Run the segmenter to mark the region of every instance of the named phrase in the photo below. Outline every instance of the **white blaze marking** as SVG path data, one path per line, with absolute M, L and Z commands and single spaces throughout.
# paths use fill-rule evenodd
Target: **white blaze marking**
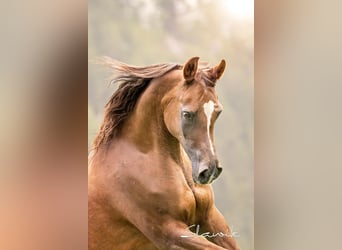
M 212 114 L 214 110 L 214 102 L 210 100 L 210 101 L 204 104 L 203 106 L 205 115 L 206 115 L 207 119 L 207 132 L 209 140 L 210 148 L 214 156 L 214 151 L 212 143 L 210 136 L 210 127 Z

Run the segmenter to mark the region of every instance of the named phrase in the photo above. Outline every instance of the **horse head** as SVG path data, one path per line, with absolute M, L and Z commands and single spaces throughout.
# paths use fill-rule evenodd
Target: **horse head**
M 219 101 L 216 93 L 215 86 L 216 81 L 222 76 L 227 63 L 223 60 L 216 66 L 212 68 L 207 67 L 199 68 L 198 61 L 199 57 L 193 57 L 186 62 L 182 70 L 182 75 L 177 89 L 174 94 L 178 97 L 168 103 L 164 109 L 164 117 L 165 123 L 170 133 L 177 138 L 192 163 L 192 176 L 195 183 L 202 184 L 209 184 L 219 176 L 222 171 L 218 161 L 213 135 L 214 125 L 222 110 L 222 106 Z

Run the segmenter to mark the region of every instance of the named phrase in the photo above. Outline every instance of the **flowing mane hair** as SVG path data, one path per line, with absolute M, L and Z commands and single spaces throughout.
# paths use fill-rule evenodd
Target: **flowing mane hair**
M 144 67 L 132 66 L 115 60 L 108 57 L 104 57 L 96 61 L 96 63 L 104 65 L 114 71 L 113 77 L 111 78 L 111 82 L 120 84 L 116 92 L 111 97 L 105 107 L 104 118 L 102 123 L 93 143 L 93 149 L 97 149 L 101 145 L 110 143 L 111 139 L 119 135 L 122 126 L 133 110 L 140 96 L 145 90 L 153 78 L 160 77 L 175 69 L 182 69 L 181 65 L 174 63 L 168 63 L 156 64 Z

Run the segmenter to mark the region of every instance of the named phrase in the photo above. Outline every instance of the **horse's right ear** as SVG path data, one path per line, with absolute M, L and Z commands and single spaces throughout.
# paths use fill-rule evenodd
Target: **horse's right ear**
M 190 59 L 189 59 L 185 65 L 184 64 L 183 71 L 183 75 L 186 82 L 191 82 L 194 78 L 196 74 L 198 65 L 199 57 L 194 57 Z

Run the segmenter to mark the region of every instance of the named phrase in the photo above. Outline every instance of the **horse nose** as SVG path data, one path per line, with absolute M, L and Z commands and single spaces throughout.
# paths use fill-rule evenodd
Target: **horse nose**
M 208 184 L 212 182 L 214 180 L 221 174 L 222 170 L 222 168 L 216 165 L 211 167 L 210 167 L 201 171 L 198 176 L 198 179 L 201 184 Z

